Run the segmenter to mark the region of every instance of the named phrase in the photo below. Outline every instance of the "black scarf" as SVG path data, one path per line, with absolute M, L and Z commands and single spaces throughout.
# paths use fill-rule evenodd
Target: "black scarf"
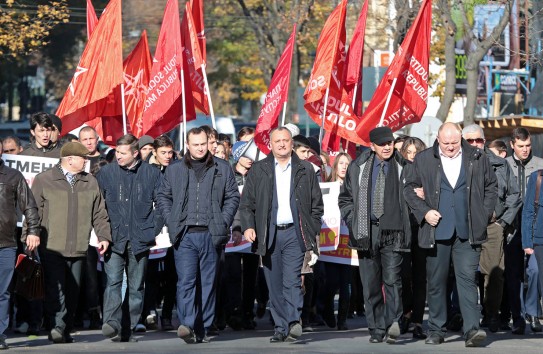
M 395 243 L 398 249 L 401 245 L 404 237 L 403 225 L 401 211 L 401 201 L 399 200 L 400 192 L 400 186 L 398 166 L 394 158 L 390 158 L 388 166 L 388 171 L 385 182 L 384 201 L 384 213 L 379 220 L 381 245 L 388 245 Z

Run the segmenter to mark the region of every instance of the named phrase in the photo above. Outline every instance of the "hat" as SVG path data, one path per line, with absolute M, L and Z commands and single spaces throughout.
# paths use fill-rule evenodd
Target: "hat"
M 295 125 L 291 123 L 287 123 L 289 124 L 285 124 L 284 127 L 288 129 L 291 133 L 293 137 L 299 135 L 300 133 L 300 129 Z
M 320 146 L 320 144 L 317 138 L 311 136 L 307 138 L 310 143 L 310 148 L 315 151 L 317 155 L 320 155 L 321 151 Z
M 152 137 L 147 135 L 143 135 L 139 140 L 138 143 L 139 149 L 143 148 L 145 145 L 152 144 L 154 143 L 154 139 Z
M 308 138 L 302 135 L 297 135 L 293 137 L 293 140 L 295 144 L 304 146 L 308 148 L 311 148 L 311 144 Z
M 75 156 L 85 157 L 89 154 L 89 150 L 82 144 L 78 142 L 68 142 L 62 146 L 60 153 L 60 157 Z
M 383 144 L 387 142 L 391 142 L 395 140 L 392 131 L 389 127 L 383 126 L 381 127 L 377 127 L 370 131 L 369 135 L 370 139 L 370 142 L 379 145 Z
M 232 155 L 235 162 L 238 162 L 247 144 L 247 142 L 245 141 L 239 141 L 235 143 L 232 148 Z
M 60 133 L 62 130 L 62 120 L 57 116 L 53 114 L 49 114 L 50 117 L 53 125 L 56 126 L 56 127 Z

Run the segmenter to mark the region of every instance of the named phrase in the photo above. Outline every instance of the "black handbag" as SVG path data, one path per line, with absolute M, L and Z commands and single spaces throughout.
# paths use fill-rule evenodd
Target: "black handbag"
M 15 270 L 17 275 L 14 292 L 22 296 L 30 301 L 35 300 L 39 300 L 44 298 L 44 277 L 42 265 L 36 252 L 35 256 L 31 254 L 29 256 L 25 253 L 18 255 Z

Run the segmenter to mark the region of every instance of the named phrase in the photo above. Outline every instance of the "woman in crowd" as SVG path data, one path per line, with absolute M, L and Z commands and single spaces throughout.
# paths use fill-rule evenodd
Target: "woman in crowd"
M 412 233 L 413 237 L 411 244 L 411 253 L 404 253 L 404 258 L 402 264 L 402 300 L 404 313 L 400 322 L 400 327 L 402 334 L 408 331 L 410 323 L 413 323 L 413 338 L 418 339 L 425 339 L 426 335 L 422 328 L 422 324 L 425 307 L 426 297 L 426 264 L 425 251 L 418 246 L 418 224 L 411 214 Z M 416 154 L 427 148 L 420 138 L 409 137 L 404 140 L 403 145 L 400 150 L 401 155 L 407 160 L 413 162 Z M 410 168 L 409 164 L 404 168 Z

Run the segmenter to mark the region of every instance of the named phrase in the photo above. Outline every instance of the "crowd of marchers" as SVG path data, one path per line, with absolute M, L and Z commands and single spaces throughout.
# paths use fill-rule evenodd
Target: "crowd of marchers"
M 84 324 L 116 342 L 138 342 L 138 333 L 153 330 L 175 331 L 185 343 L 206 343 L 227 327 L 235 331 L 254 330 L 267 311 L 274 328 L 270 343 L 295 342 L 304 333 L 325 325 L 344 332 L 351 317 L 365 315 L 370 343 L 396 343 L 406 332 L 432 346 L 444 343 L 447 331 L 461 331 L 467 347 L 485 346 L 487 332 L 509 331 L 517 335 L 541 332 L 541 294 L 543 271 L 543 213 L 539 212 L 543 159 L 532 154 L 530 133 L 523 127 L 512 129 L 509 149 L 503 140 L 486 141 L 482 127 L 443 123 L 432 146 L 428 147 L 418 138 L 394 134 L 388 127 L 377 127 L 369 132 L 370 148 L 359 148 L 353 158 L 345 151 L 329 156 L 314 137 L 305 137 L 291 124 L 270 131 L 270 153 L 262 159 L 250 153 L 255 131 L 248 127 L 239 130 L 236 142 L 206 125 L 188 130 L 184 153 L 176 151 L 169 136 L 137 138 L 127 133 L 116 141 L 116 147 L 99 151 L 99 137 L 94 128 L 88 126 L 60 138 L 63 122 L 55 115 L 39 112 L 30 117 L 30 144 L 25 147 L 13 136 L 0 139 L 0 154 L 55 158 L 56 165 L 36 175 L 30 187 L 21 172 L 0 163 L 0 349 L 8 349 L 5 332 L 11 331 L 33 335 L 45 332 L 52 343 L 73 343 L 73 332 Z M 349 234 L 349 247 L 357 253 L 358 266 L 319 260 L 319 241 L 324 208 L 320 182 L 339 182 L 338 207 Z M 24 253 L 38 257 L 44 269 L 44 300 L 30 300 L 12 292 L 17 255 Z M 224 252 L 229 240 L 234 246 L 250 241 L 251 252 Z M 154 247 L 160 234 L 172 246 Z M 333 301 L 338 292 L 337 315 Z

